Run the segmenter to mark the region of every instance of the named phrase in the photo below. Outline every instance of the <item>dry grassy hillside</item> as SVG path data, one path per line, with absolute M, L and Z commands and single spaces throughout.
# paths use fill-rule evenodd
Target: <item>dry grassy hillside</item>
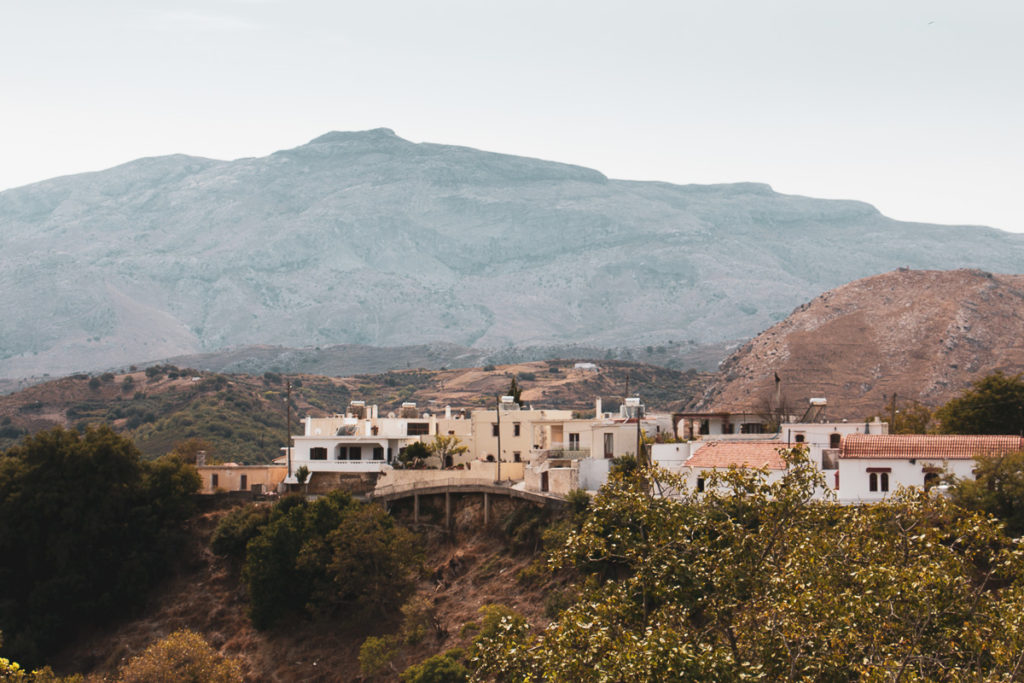
M 210 457 L 246 463 L 266 462 L 277 456 L 286 439 L 285 382 L 291 381 L 292 433 L 302 433 L 299 418 L 343 412 L 351 399 L 379 405 L 384 414 L 397 408 L 409 400 L 428 410 L 442 410 L 445 405 L 456 407 L 483 407 L 493 405 L 496 396 L 506 390 L 514 376 L 522 388 L 522 400 L 540 407 L 592 410 L 596 396 L 603 398 L 606 410 L 613 410 L 624 394 L 639 395 L 651 409 L 674 410 L 694 400 L 708 383 L 709 375 L 621 361 L 598 361 L 599 371 L 574 370 L 574 361 L 540 361 L 521 364 L 447 370 L 408 370 L 343 378 L 314 375 L 231 375 L 161 366 L 121 374 L 77 375 L 40 384 L 0 397 L 0 450 L 14 444 L 25 435 L 55 426 L 78 427 L 103 422 L 130 436 L 147 456 L 156 457 L 170 451 L 179 442 L 193 437 L 207 442 Z
M 209 537 L 228 510 L 215 510 L 198 515 L 192 522 L 192 542 L 176 576 L 156 591 L 138 617 L 86 635 L 70 645 L 52 665 L 59 671 L 105 676 L 114 673 L 119 665 L 169 633 L 187 627 L 200 633 L 221 653 L 239 658 L 248 681 L 360 681 L 359 647 L 368 636 L 394 632 L 401 618 L 354 625 L 296 618 L 268 631 L 256 631 L 246 615 L 247 603 L 238 568 L 209 550 Z M 559 590 L 558 584 L 518 581 L 517 575 L 537 559 L 536 548 L 511 548 L 501 527 L 515 515 L 511 502 L 499 499 L 492 502 L 493 527 L 483 528 L 481 502 L 471 499 L 457 502 L 453 534 L 444 533 L 440 527 L 424 524 L 413 527 L 426 552 L 423 576 L 415 593 L 431 603 L 435 627 L 417 646 L 407 648 L 394 664 L 397 670 L 452 647 L 466 647 L 473 633 L 462 626 L 480 618 L 479 607 L 499 602 L 526 616 L 533 624 L 544 625 L 546 597 Z M 410 521 L 402 510 L 395 511 L 398 520 Z M 429 517 L 431 501 L 424 501 L 424 514 Z M 388 673 L 379 680 L 394 680 L 396 676 Z
M 903 269 L 860 280 L 822 294 L 738 350 L 723 364 L 720 378 L 700 402 L 701 407 L 732 411 L 761 407 L 774 392 L 774 375 L 780 376 L 783 396 L 791 406 L 801 409 L 809 397 L 828 397 L 830 416 L 856 418 L 881 412 L 895 393 L 902 400 L 919 401 L 930 406 L 941 405 L 977 379 L 998 369 L 1010 373 L 1024 372 L 1024 275 L 999 275 L 976 270 L 922 271 Z

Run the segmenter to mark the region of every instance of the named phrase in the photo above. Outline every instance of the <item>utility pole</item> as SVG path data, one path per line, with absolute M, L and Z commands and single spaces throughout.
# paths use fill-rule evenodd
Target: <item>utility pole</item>
M 895 414 L 896 416 L 896 399 L 897 395 L 894 391 L 891 401 L 891 410 L 890 433 L 896 433 Z
M 290 380 L 286 380 L 286 453 L 287 469 L 287 476 L 290 480 L 292 476 L 291 440 L 290 427 L 291 418 L 290 403 L 290 389 L 291 387 Z
M 501 479 L 500 475 L 501 461 L 501 438 L 500 421 L 501 401 L 501 397 L 499 394 L 496 398 L 497 433 L 497 474 L 496 481 L 500 483 Z

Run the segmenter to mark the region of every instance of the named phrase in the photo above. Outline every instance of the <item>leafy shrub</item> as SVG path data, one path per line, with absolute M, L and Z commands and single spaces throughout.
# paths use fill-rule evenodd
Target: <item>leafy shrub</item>
M 201 635 L 187 629 L 182 629 L 171 634 L 147 648 L 142 654 L 129 661 L 121 670 L 117 679 L 118 683 L 172 683 L 183 682 L 206 683 L 240 683 L 244 680 L 238 661 L 225 657 L 216 652 Z
M 463 655 L 461 650 L 455 649 L 447 652 L 435 655 L 406 669 L 400 676 L 401 683 L 462 683 L 469 680 L 470 672 L 462 663 Z
M 266 506 L 254 505 L 248 505 L 231 511 L 220 521 L 211 538 L 210 545 L 214 553 L 239 560 L 244 558 L 247 543 L 258 534 L 270 519 L 270 508 Z
M 267 628 L 284 615 L 303 611 L 312 616 L 334 616 L 343 614 L 351 620 L 388 613 L 400 606 L 411 590 L 418 558 L 411 533 L 395 524 L 393 519 L 378 506 L 356 504 L 348 494 L 334 492 L 310 504 L 295 496 L 291 502 L 279 504 L 272 513 L 270 522 L 248 543 L 242 577 L 250 597 L 250 615 L 257 628 Z

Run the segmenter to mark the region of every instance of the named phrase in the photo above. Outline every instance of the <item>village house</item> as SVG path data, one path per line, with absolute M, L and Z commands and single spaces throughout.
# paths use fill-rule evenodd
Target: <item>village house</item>
M 472 422 L 461 413 L 455 414 L 447 407 L 443 415 L 421 414 L 414 403 L 404 403 L 398 414 L 390 413 L 385 417 L 380 416 L 376 405 L 367 406 L 363 401 L 352 401 L 345 414 L 319 418 L 309 417 L 304 419 L 304 434 L 292 436 L 291 476 L 286 483 L 295 483 L 294 474 L 301 467 L 305 466 L 311 474 L 378 473 L 394 463 L 403 448 L 417 441 L 428 443 L 440 434 L 455 436 L 464 443 L 472 438 Z
M 901 435 L 851 434 L 842 439 L 838 462 L 839 498 L 841 502 L 866 502 L 882 500 L 901 486 L 927 489 L 939 483 L 946 472 L 960 478 L 974 478 L 975 457 L 996 457 L 1024 450 L 1024 439 L 1018 436 L 992 435 Z
M 711 441 L 700 444 L 683 464 L 678 471 L 691 491 L 704 492 L 708 477 L 714 472 L 724 472 L 732 468 L 743 468 L 766 469 L 768 482 L 773 482 L 781 478 L 787 466 L 779 451 L 786 445 L 778 441 Z
M 525 490 L 563 494 L 574 489 L 596 490 L 606 482 L 611 461 L 626 454 L 637 454 L 640 433 L 647 439 L 652 439 L 661 433 L 672 433 L 672 418 L 669 414 L 647 415 L 638 397 L 629 397 L 623 402 L 616 413 L 603 412 L 601 399 L 595 400 L 595 417 L 553 420 L 545 424 L 545 436 L 530 453 L 530 459 L 524 473 Z M 558 440 L 567 436 L 568 440 Z
M 240 465 L 229 461 L 229 463 L 209 465 L 198 463 L 197 468 L 201 482 L 199 493 L 204 494 L 241 491 L 257 494 L 275 492 L 287 474 L 287 466 L 283 464 L 253 465 Z

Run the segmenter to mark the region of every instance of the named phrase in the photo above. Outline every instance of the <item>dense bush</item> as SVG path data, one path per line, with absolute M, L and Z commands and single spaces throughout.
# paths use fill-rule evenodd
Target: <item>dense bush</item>
M 117 683 L 240 683 L 244 680 L 239 664 L 234 659 L 225 657 L 216 652 L 200 634 L 184 629 L 175 632 L 150 646 L 140 655 L 132 659 L 121 669 Z
M 34 666 L 80 628 L 96 624 L 137 605 L 177 555 L 184 536 L 182 524 L 192 510 L 192 496 L 200 484 L 195 468 L 173 459 L 144 463 L 134 445 L 105 426 L 88 428 L 83 434 L 58 428 L 36 434 L 0 455 L 0 629 L 7 635 L 7 649 L 16 659 Z
M 242 576 L 250 598 L 250 615 L 256 627 L 267 628 L 285 615 L 302 612 L 312 616 L 343 616 L 353 620 L 386 613 L 399 607 L 411 590 L 419 560 L 411 533 L 395 524 L 392 518 L 379 506 L 359 504 L 346 494 L 336 492 L 310 503 L 298 498 L 276 507 L 270 520 L 248 544 Z
M 688 491 L 676 477 L 646 468 L 614 478 L 588 505 L 583 522 L 550 557 L 550 567 L 578 572 L 580 598 L 561 612 L 543 632 L 532 636 L 522 622 L 503 616 L 491 635 L 478 637 L 470 659 L 477 678 L 526 681 L 783 680 L 825 681 L 884 680 L 1019 680 L 1024 657 L 1024 543 L 1006 536 L 992 518 L 960 508 L 944 497 L 903 490 L 879 505 L 841 506 L 812 499 L 824 481 L 804 453 L 786 451 L 789 468 L 780 481 L 769 481 L 764 471 L 735 470 L 710 477 L 704 494 Z M 654 477 L 665 490 L 680 490 L 679 498 L 656 497 L 651 492 Z
M 240 561 L 244 559 L 246 547 L 249 541 L 260 533 L 261 529 L 269 522 L 271 509 L 264 505 L 247 505 L 233 510 L 220 521 L 211 538 L 211 548 L 214 553 Z

